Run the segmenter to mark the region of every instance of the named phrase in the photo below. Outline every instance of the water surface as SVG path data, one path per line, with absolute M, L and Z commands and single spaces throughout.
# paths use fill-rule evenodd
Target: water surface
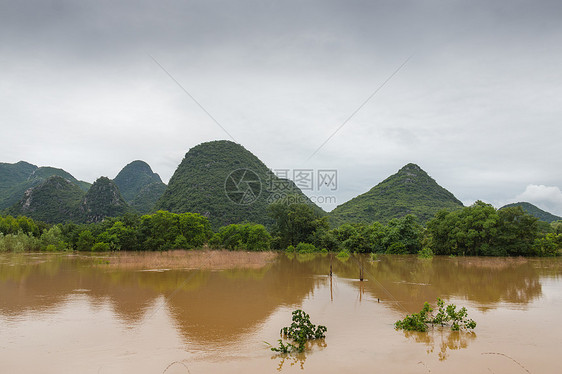
M 557 321 L 562 312 L 562 262 L 558 259 L 436 258 L 425 260 L 409 256 L 354 256 L 346 260 L 327 255 L 256 255 L 237 252 L 212 255 L 192 251 L 190 261 L 181 262 L 181 269 L 172 268 L 169 254 L 134 254 L 136 260 L 131 262 L 131 255 L 0 254 L 0 373 L 231 373 L 305 372 L 316 373 L 367 372 L 402 373 L 555 373 L 559 368 L 558 354 L 562 339 Z M 419 311 L 425 301 L 434 302 L 438 297 L 467 308 L 470 317 L 479 323 L 473 334 L 437 328 L 427 333 L 407 333 L 393 329 L 393 323 L 407 314 Z M 307 353 L 299 355 L 276 355 L 265 342 L 276 345 L 280 328 L 290 324 L 291 311 L 300 307 L 310 314 L 312 322 L 328 326 L 327 338 L 310 344 Z

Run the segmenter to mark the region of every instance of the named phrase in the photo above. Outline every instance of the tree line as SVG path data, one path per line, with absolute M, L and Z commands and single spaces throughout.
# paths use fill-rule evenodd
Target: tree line
M 393 219 L 385 224 L 378 222 L 370 224 L 345 224 L 335 228 L 330 228 L 328 217 L 307 204 L 290 204 L 280 201 L 269 205 L 269 214 L 275 222 L 269 230 L 261 224 L 245 223 L 224 226 L 214 233 L 207 218 L 197 213 L 183 213 L 179 214 L 162 211 L 146 215 L 127 214 L 114 218 L 106 218 L 103 222 L 92 224 L 79 224 L 71 223 L 51 225 L 25 217 L 0 216 L 0 251 L 58 251 L 62 250 L 99 251 L 189 249 L 207 247 L 234 250 L 260 251 L 273 249 L 307 252 L 323 250 L 347 253 L 370 253 L 472 256 L 553 256 L 561 254 L 562 242 L 562 221 L 547 224 L 526 213 L 518 206 L 498 210 L 489 204 L 478 201 L 471 206 L 456 210 L 442 210 L 423 226 L 413 214 Z

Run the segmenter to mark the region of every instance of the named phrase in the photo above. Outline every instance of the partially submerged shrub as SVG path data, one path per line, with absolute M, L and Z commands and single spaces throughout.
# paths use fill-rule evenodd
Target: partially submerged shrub
M 278 339 L 279 347 L 272 347 L 271 350 L 277 352 L 283 353 L 298 352 L 300 353 L 304 351 L 305 347 L 307 341 L 324 338 L 327 330 L 326 326 L 319 325 L 317 326 L 311 323 L 309 315 L 301 310 L 299 309 L 292 312 L 292 324 L 288 327 L 284 327 L 279 331 L 283 338 L 293 341 L 286 344 L 284 344 L 282 339 Z
M 107 252 L 111 250 L 111 247 L 109 243 L 99 242 L 93 245 L 91 250 L 95 252 Z
M 418 331 L 423 332 L 427 331 L 429 324 L 433 325 L 438 324 L 442 326 L 450 324 L 452 331 L 458 331 L 462 328 L 467 329 L 474 329 L 476 326 L 476 322 L 467 318 L 467 311 L 465 306 L 458 310 L 455 304 L 450 304 L 446 306 L 443 300 L 439 298 L 437 300 L 438 312 L 434 315 L 432 314 L 433 310 L 430 306 L 428 302 L 425 302 L 421 312 L 406 316 L 403 320 L 396 321 L 395 326 L 398 329 L 402 329 L 408 331 Z
M 312 253 L 317 251 L 316 247 L 313 244 L 301 242 L 297 245 L 296 250 L 299 253 Z
M 336 257 L 346 259 L 350 256 L 349 252 L 346 250 L 341 250 L 336 256 Z
M 433 258 L 434 255 L 432 250 L 428 247 L 424 247 L 419 251 L 418 252 L 418 257 L 426 259 Z

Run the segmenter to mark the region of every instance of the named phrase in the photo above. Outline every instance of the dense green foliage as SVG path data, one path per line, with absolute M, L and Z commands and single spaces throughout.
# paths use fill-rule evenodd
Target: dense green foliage
M 518 206 L 522 208 L 525 212 L 533 216 L 542 221 L 550 223 L 557 221 L 562 220 L 562 217 L 556 216 L 550 213 L 545 211 L 530 203 L 526 202 L 520 202 L 516 203 L 508 204 L 499 209 L 501 210 L 505 208 L 517 207 Z
M 17 217 L 9 216 L 0 216 L 0 252 L 4 251 L 19 252 L 27 251 L 54 250 L 64 250 L 68 248 L 61 230 L 57 225 L 52 227 L 42 222 L 36 222 L 30 218 L 22 216 Z
M 219 228 L 218 232 L 213 235 L 209 243 L 214 248 L 225 248 L 231 250 L 239 250 L 260 251 L 269 250 L 271 243 L 271 236 L 264 226 L 259 224 L 233 224 Z
M 296 203 L 290 204 L 286 199 L 282 199 L 269 205 L 268 212 L 271 218 L 273 218 L 275 223 L 272 230 L 275 241 L 274 246 L 277 248 L 286 248 L 291 245 L 295 246 L 299 243 L 304 242 L 313 242 L 315 233 L 319 230 L 327 230 L 329 227 L 327 217 L 319 210 L 308 204 L 302 203 Z
M 549 225 L 546 231 L 539 225 L 536 218 L 525 213 L 520 207 L 497 210 L 490 205 L 479 201 L 471 206 L 451 211 L 443 210 L 439 212 L 423 227 L 414 215 L 391 219 L 386 225 L 377 222 L 370 224 L 344 224 L 334 229 L 328 228 L 324 217 L 317 216 L 309 206 L 285 205 L 280 203 L 272 204 L 271 211 L 276 221 L 273 231 L 272 247 L 297 251 L 306 243 L 312 244 L 315 248 L 339 252 L 343 255 L 351 253 L 417 254 L 422 257 L 430 258 L 434 255 L 479 256 L 554 256 L 559 254 L 562 247 L 562 230 L 562 221 Z
M 53 176 L 34 187 L 27 190 L 22 199 L 16 204 L 5 211 L 9 214 L 16 215 L 23 215 L 52 224 L 65 222 L 84 223 L 100 222 L 107 217 L 116 217 L 131 211 L 131 209 L 121 196 L 119 190 L 113 182 L 105 177 L 99 178 L 85 194 L 77 185 L 59 176 Z
M 159 183 L 155 182 L 147 185 L 143 187 L 129 204 L 134 210 L 141 214 L 150 213 L 154 211 L 157 201 L 161 198 L 165 191 L 167 187 L 164 183 Z
M 23 217 L 14 218 L 9 216 L 0 219 L 0 232 L 5 243 L 3 251 L 11 248 L 41 250 L 57 250 L 68 249 L 89 250 L 97 243 L 105 243 L 95 246 L 96 250 L 162 250 L 178 248 L 196 248 L 207 244 L 214 248 L 257 251 L 272 249 L 281 249 L 302 253 L 333 251 L 344 257 L 356 253 L 417 254 L 421 257 L 430 258 L 434 255 L 475 256 L 556 256 L 562 253 L 562 222 L 553 222 L 545 231 L 537 224 L 538 220 L 518 207 L 497 210 L 490 205 L 479 201 L 469 207 L 453 211 L 441 211 L 423 228 L 413 215 L 392 219 L 386 225 L 376 222 L 370 225 L 358 224 L 346 224 L 334 229 L 329 228 L 324 217 L 315 214 L 314 209 L 307 204 L 295 205 L 273 204 L 272 211 L 276 220 L 272 235 L 260 224 L 233 224 L 222 227 L 213 235 L 208 219 L 196 213 L 185 213 L 177 214 L 164 211 L 142 216 L 129 213 L 117 218 L 106 217 L 102 221 L 86 225 L 69 223 L 52 226 Z M 15 245 L 18 240 L 23 244 Z
M 13 215 L 24 215 L 34 219 L 50 223 L 56 223 L 68 221 L 80 222 L 82 219 L 82 215 L 79 209 L 80 204 L 84 198 L 85 194 L 77 185 L 59 176 L 51 176 L 42 183 L 26 191 L 22 199 L 16 204 L 7 210 L 7 213 Z
M 335 208 L 329 215 L 332 226 L 337 226 L 347 223 L 353 224 L 355 223 L 370 224 L 376 221 L 386 223 L 393 218 L 397 218 L 412 214 L 416 215 L 421 222 L 425 222 L 434 216 L 440 209 L 448 209 L 452 210 L 462 208 L 463 204 L 448 191 L 440 186 L 425 172 L 418 166 L 414 164 L 407 164 L 395 174 L 389 177 L 368 191 Z
M 292 321 L 291 325 L 287 327 L 283 327 L 280 331 L 281 336 L 292 341 L 284 345 L 283 340 L 279 339 L 279 347 L 272 347 L 271 350 L 276 352 L 285 353 L 297 352 L 302 353 L 304 350 L 308 341 L 317 339 L 324 338 L 327 330 L 326 326 L 320 325 L 317 326 L 311 323 L 309 315 L 300 309 L 298 309 L 292 312 Z
M 495 256 L 512 256 L 555 255 L 546 242 L 551 239 L 554 244 L 558 239 L 557 235 L 548 236 L 540 232 L 536 218 L 526 213 L 519 207 L 512 207 L 499 210 L 478 200 L 476 203 L 461 210 L 452 211 L 441 211 L 431 220 L 427 224 L 426 236 L 428 245 L 436 255 L 444 255 L 476 256 L 480 255 Z
M 10 207 L 17 203 L 22 197 L 25 191 L 40 184 L 52 176 L 59 176 L 79 186 L 85 192 L 89 187 L 88 183 L 76 180 L 75 178 L 64 170 L 50 167 L 38 167 L 23 161 L 14 164 L 0 163 L 0 211 Z
M 253 222 L 269 226 L 274 222 L 268 214 L 266 206 L 282 197 L 291 194 L 298 196 L 301 203 L 313 204 L 291 181 L 278 178 L 254 155 L 239 144 L 224 140 L 204 143 L 190 149 L 173 175 L 165 192 L 157 204 L 157 208 L 174 212 L 197 212 L 208 217 L 214 229 L 236 223 Z M 244 170 L 248 171 L 245 175 Z
M 140 214 L 151 213 L 155 205 L 158 200 L 163 194 L 166 188 L 159 175 L 153 172 L 149 165 L 145 161 L 136 160 L 125 166 L 113 180 L 118 187 L 125 201 Z
M 387 225 L 376 222 L 370 225 L 358 224 L 353 225 L 349 224 L 345 224 L 335 229 L 329 230 L 320 230 L 315 233 L 313 243 L 320 248 L 325 248 L 332 251 L 339 251 L 365 253 L 411 254 L 415 254 L 421 249 L 421 245 L 423 233 L 423 228 L 418 222 L 415 216 L 411 215 L 390 220 Z
M 6 251 L 72 250 L 86 251 L 95 250 L 149 250 L 188 249 L 201 247 L 208 242 L 212 234 L 208 220 L 204 217 L 195 213 L 188 213 L 176 214 L 159 210 L 156 214 L 139 216 L 134 214 L 129 214 L 116 218 L 108 218 L 99 223 L 87 224 L 81 224 L 69 223 L 50 226 L 25 217 L 0 216 L 0 250 Z M 266 230 L 264 234 L 267 240 L 269 234 Z M 266 239 L 264 245 L 268 244 Z
M 416 331 L 423 332 L 427 331 L 429 325 L 440 325 L 442 326 L 450 324 L 451 330 L 458 331 L 461 329 L 474 329 L 476 326 L 476 322 L 469 318 L 465 306 L 458 310 L 455 304 L 445 305 L 444 301 L 439 298 L 437 300 L 438 312 L 434 315 L 432 314 L 433 310 L 430 306 L 428 302 L 425 302 L 421 312 L 406 316 L 403 320 L 396 321 L 395 326 L 398 329 L 402 329 L 408 331 Z
M 88 223 L 96 222 L 100 222 L 107 217 L 116 217 L 132 211 L 121 195 L 119 189 L 111 180 L 106 177 L 99 177 L 94 183 L 86 194 L 80 205 L 79 209 L 83 216 L 83 220 Z

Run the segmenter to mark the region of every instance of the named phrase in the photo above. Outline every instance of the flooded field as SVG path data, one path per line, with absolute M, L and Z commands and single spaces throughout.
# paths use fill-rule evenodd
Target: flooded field
M 387 373 L 559 373 L 558 355 L 562 342 L 562 331 L 557 321 L 562 312 L 562 259 L 435 258 L 426 260 L 410 256 L 353 256 L 344 261 L 327 255 L 298 255 L 234 252 L 175 252 L 162 253 L 134 253 L 99 255 L 55 254 L 0 254 L 0 373 L 269 373 L 278 372 L 340 373 L 344 372 Z M 393 323 L 408 313 L 419 312 L 425 300 L 435 303 L 437 297 L 467 308 L 469 316 L 479 324 L 473 332 L 458 332 L 437 328 L 425 333 L 410 333 L 394 330 Z M 290 324 L 292 311 L 298 307 L 309 313 L 313 323 L 327 326 L 326 339 L 309 344 L 307 352 L 297 355 L 279 355 L 269 349 L 279 338 L 279 329 Z M 359 281 L 361 268 L 364 280 Z

